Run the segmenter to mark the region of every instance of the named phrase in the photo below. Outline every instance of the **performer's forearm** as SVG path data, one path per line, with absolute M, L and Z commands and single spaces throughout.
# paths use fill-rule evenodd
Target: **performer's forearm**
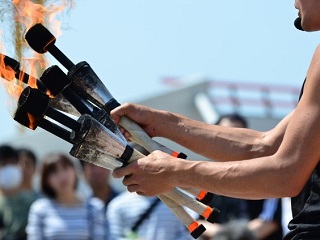
M 191 150 L 209 158 L 221 161 L 228 161 L 248 159 L 271 155 L 275 153 L 281 143 L 290 115 L 281 122 L 273 132 L 261 132 L 249 129 L 223 127 L 214 125 L 210 125 L 184 117 L 178 114 L 166 113 L 166 117 L 159 124 L 158 132 L 160 136 L 170 139 Z
M 278 198 L 287 196 L 292 197 L 298 193 L 303 183 L 299 177 L 295 178 L 292 177 L 298 172 L 298 167 L 285 161 L 281 165 L 274 155 L 262 158 L 233 162 L 218 162 L 192 161 L 180 160 L 176 162 L 177 166 L 172 169 L 177 169 L 171 176 L 171 180 L 176 186 L 183 187 L 191 187 L 205 189 L 216 194 L 238 198 L 250 199 Z
M 277 134 L 281 136 L 281 128 L 286 128 L 281 144 L 277 151 L 272 155 L 264 157 L 248 160 L 229 162 L 189 162 L 185 160 L 176 161 L 177 167 L 173 165 L 172 169 L 177 169 L 173 180 L 177 186 L 186 187 L 193 187 L 207 190 L 214 193 L 227 196 L 241 198 L 276 198 L 289 196 L 290 197 L 297 195 L 310 177 L 311 173 L 319 162 L 320 151 L 319 146 L 320 142 L 318 121 L 320 115 L 320 111 L 316 108 L 318 102 L 315 101 L 310 104 L 311 100 L 307 99 L 302 99 L 292 116 L 290 115 L 279 124 L 272 135 L 276 138 Z

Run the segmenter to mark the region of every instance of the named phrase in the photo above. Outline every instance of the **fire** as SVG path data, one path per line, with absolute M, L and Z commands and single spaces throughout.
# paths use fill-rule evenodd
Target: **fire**
M 6 66 L 5 61 L 5 55 L 1 54 L 0 55 L 0 76 L 8 81 L 13 81 L 15 78 L 15 72 L 10 66 Z
M 23 66 L 22 72 L 28 72 L 29 69 L 29 74 L 28 85 L 33 88 L 38 88 L 37 83 L 37 78 L 35 77 L 39 77 L 39 72 L 47 66 L 48 64 L 45 58 L 41 58 L 43 57 L 39 54 L 37 53 L 31 58 L 25 58 L 24 57 L 23 62 L 27 63 Z M 18 78 L 21 80 L 23 79 L 23 75 L 22 75 Z
M 55 20 L 55 16 L 63 11 L 68 8 L 73 8 L 74 4 L 73 0 L 62 0 L 58 1 L 56 0 L 46 6 L 40 4 L 36 4 L 29 0 L 11 0 L 15 8 L 17 13 L 15 19 L 17 21 L 23 24 L 27 30 L 37 23 L 50 24 L 51 30 L 55 36 L 61 36 L 61 21 Z M 41 1 L 44 3 L 50 1 Z
M 24 37 L 26 31 L 31 27 L 37 23 L 41 23 L 47 26 L 57 37 L 61 35 L 61 22 L 55 18 L 57 15 L 62 13 L 65 9 L 70 9 L 74 7 L 74 1 L 72 0 L 12 0 L 13 14 L 13 20 L 16 27 L 16 38 L 15 42 L 16 54 L 21 59 L 17 59 L 21 64 L 21 75 L 17 74 L 13 69 L 5 64 L 4 59 L 4 55 L 1 55 L 1 52 L 5 52 L 4 47 L 0 45 L 0 77 L 5 79 L 8 81 L 5 85 L 11 97 L 17 99 L 25 84 L 22 83 L 25 78 L 24 73 L 25 72 L 29 73 L 28 85 L 33 88 L 37 88 L 37 83 L 36 79 L 40 76 L 48 64 L 48 63 L 44 56 L 36 53 L 28 47 Z M 1 28 L 0 30 L 0 36 L 2 35 Z M 16 81 L 16 77 L 18 77 L 18 81 Z
M 10 96 L 16 99 L 18 99 L 18 98 L 23 90 L 23 86 L 22 82 L 16 80 L 15 75 L 16 74 L 14 70 L 9 66 L 5 64 L 5 55 L 1 54 L 0 55 L 0 77 L 6 80 L 6 81 L 3 82 L 3 84 L 7 90 Z M 1 45 L 0 48 L 1 50 Z
M 50 29 L 54 34 L 57 37 L 61 35 L 61 22 L 57 18 L 57 14 L 60 14 L 64 11 L 74 7 L 74 0 L 11 0 L 5 5 L 0 5 L 0 13 L 4 12 L 8 14 L 8 9 L 12 8 L 12 13 L 10 9 L 9 14 L 13 18 L 5 20 L 9 22 L 3 25 L 7 26 L 11 25 L 15 26 L 5 32 L 1 32 L 5 29 L 0 29 L 0 78 L 7 81 L 2 81 L 4 86 L 9 94 L 7 101 L 9 111 L 13 110 L 13 106 L 17 107 L 17 102 L 23 90 L 26 86 L 24 72 L 28 73 L 30 76 L 27 83 L 31 88 L 37 88 L 37 80 L 48 64 L 43 55 L 39 55 L 29 48 L 24 38 L 26 31 L 34 25 L 38 23 L 41 23 Z M 5 63 L 5 56 L 1 54 L 7 52 L 1 43 L 4 37 L 6 40 L 11 33 L 11 29 L 15 34 L 13 42 L 12 40 L 13 49 L 15 49 L 17 59 L 15 59 L 21 63 L 21 70 L 13 69 Z M 26 115 L 30 122 L 29 127 L 33 130 L 36 126 L 36 120 L 31 114 Z M 10 47 L 6 46 L 6 50 L 13 51 Z
M 14 17 L 15 21 L 20 24 L 20 26 L 23 30 L 22 37 L 24 37 L 26 31 L 27 31 L 33 26 L 38 23 L 45 25 L 53 32 L 56 37 L 60 36 L 62 34 L 61 29 L 61 22 L 55 18 L 57 15 L 62 13 L 65 10 L 73 7 L 74 5 L 73 0 L 51 0 L 53 1 L 45 0 L 12 0 L 15 12 Z M 45 57 L 33 52 L 31 57 L 20 59 L 24 64 L 26 61 L 29 66 L 23 69 L 25 71 L 29 71 L 31 76 L 39 77 L 44 70 L 47 65 Z M 35 79 L 30 79 L 31 86 L 36 86 Z M 23 43 L 24 48 L 26 48 L 26 43 L 24 39 L 21 39 Z
M 18 99 L 20 96 L 24 88 L 23 83 L 19 82 L 21 81 L 14 80 L 10 85 L 7 81 L 5 84 L 8 92 L 10 96 L 14 98 L 14 99 Z
M 36 129 L 37 125 L 37 122 L 35 117 L 31 114 L 27 113 L 27 114 L 29 121 L 29 128 L 33 130 Z

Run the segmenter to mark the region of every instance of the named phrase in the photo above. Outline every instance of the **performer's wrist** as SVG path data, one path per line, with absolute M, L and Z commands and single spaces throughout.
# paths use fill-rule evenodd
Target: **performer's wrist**
M 170 181 L 174 186 L 175 187 L 193 187 L 192 180 L 193 176 L 192 175 L 194 162 L 192 161 L 181 159 L 177 159 L 177 157 L 174 161 L 173 160 L 174 164 L 172 167 L 172 172 Z

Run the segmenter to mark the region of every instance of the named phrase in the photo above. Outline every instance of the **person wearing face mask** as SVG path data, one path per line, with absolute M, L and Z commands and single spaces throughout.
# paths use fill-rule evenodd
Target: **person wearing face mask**
M 36 195 L 25 191 L 21 191 L 21 185 L 23 178 L 23 174 L 21 169 L 18 163 L 18 154 L 16 150 L 11 147 L 3 144 L 0 148 L 0 219 L 1 239 L 6 240 L 21 240 L 26 239 L 26 235 L 25 228 L 27 224 L 28 213 L 31 205 L 36 199 Z

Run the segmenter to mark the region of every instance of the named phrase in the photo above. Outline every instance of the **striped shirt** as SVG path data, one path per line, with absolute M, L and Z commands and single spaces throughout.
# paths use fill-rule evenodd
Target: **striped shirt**
M 154 202 L 155 198 L 149 198 L 137 195 L 138 194 L 125 192 L 112 200 L 108 206 L 107 211 L 107 216 L 109 227 L 109 239 L 116 240 L 131 239 L 129 237 L 131 229 L 141 216 L 150 206 Z M 184 225 L 179 220 L 168 208 L 168 207 L 161 202 L 156 205 L 149 216 L 141 224 L 135 234 L 139 239 L 148 240 L 183 240 L 192 239 Z
M 102 201 L 96 198 L 91 198 L 84 202 L 71 207 L 62 205 L 53 200 L 46 198 L 35 201 L 30 209 L 27 228 L 26 229 L 27 235 L 29 240 L 41 240 L 45 239 L 50 240 L 85 240 L 92 239 L 96 240 L 105 239 L 105 228 L 106 224 L 105 222 L 104 205 Z

